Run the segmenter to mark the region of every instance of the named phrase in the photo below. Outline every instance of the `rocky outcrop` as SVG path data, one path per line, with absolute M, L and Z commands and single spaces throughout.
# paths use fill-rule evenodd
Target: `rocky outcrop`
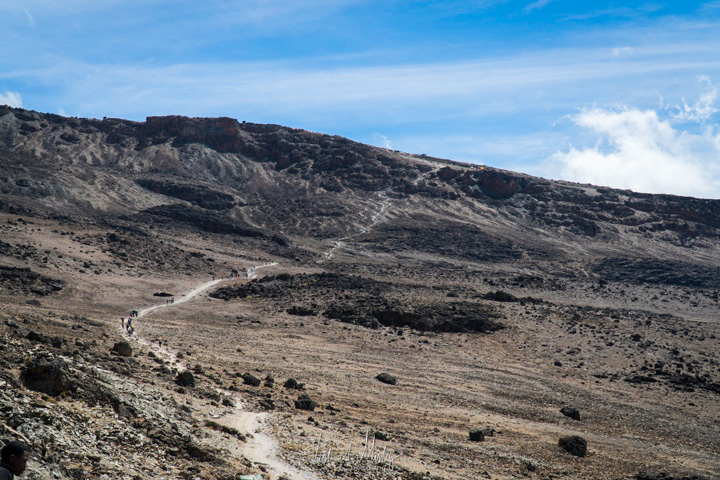
M 137 183 L 143 187 L 153 192 L 158 193 L 190 202 L 200 207 L 211 210 L 226 210 L 234 207 L 236 203 L 232 195 L 214 190 L 204 185 L 182 184 L 153 179 L 138 179 Z
M 411 307 L 390 296 L 391 284 L 358 276 L 330 273 L 268 276 L 245 284 L 223 287 L 209 293 L 211 297 L 226 300 L 254 296 L 273 299 L 279 303 L 290 303 L 284 310 L 297 314 L 295 298 L 311 291 L 313 302 L 326 318 L 373 328 L 386 327 L 408 327 L 421 331 L 452 332 L 494 332 L 505 327 L 498 321 L 499 315 L 496 309 L 483 303 L 461 302 L 415 302 Z M 343 301 L 339 300 L 333 292 L 342 292 Z
M 33 271 L 28 268 L 23 268 L 0 266 L 0 286 L 11 291 L 29 293 L 40 296 L 45 296 L 61 290 L 65 287 L 65 281 L 56 279 L 52 279 Z
M 155 216 L 164 217 L 179 222 L 189 224 L 209 232 L 225 234 L 232 234 L 250 237 L 259 237 L 264 235 L 262 232 L 252 227 L 212 211 L 178 204 L 171 204 L 167 205 L 163 205 L 144 210 L 143 213 Z

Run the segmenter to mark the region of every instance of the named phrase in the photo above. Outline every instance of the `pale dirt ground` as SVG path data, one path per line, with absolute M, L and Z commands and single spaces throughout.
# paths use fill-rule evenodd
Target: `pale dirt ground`
M 643 358 L 643 352 L 607 348 L 591 337 L 565 336 L 561 318 L 510 315 L 506 322 L 510 328 L 491 334 L 422 334 L 405 329 L 402 336 L 388 329 L 372 330 L 313 317 L 293 317 L 252 299 L 227 302 L 209 298 L 204 291 L 191 300 L 154 311 L 134 322 L 141 352 L 158 349 L 176 369 L 200 365 L 218 379 L 219 386 L 201 377 L 200 382 L 222 390 L 235 384 L 242 411 L 174 391 L 174 385 L 153 384 L 192 406 L 194 416 L 216 419 L 249 430 L 256 430 L 255 416 L 243 412 L 260 412 L 257 401 L 270 394 L 279 409 L 269 412 L 261 430 L 278 444 L 277 459 L 266 458 L 271 478 L 279 477 L 285 461 L 301 467 L 313 461 L 315 444 L 322 437 L 322 447 L 361 455 L 367 432 L 380 431 L 389 435 L 389 441 L 375 441 L 402 467 L 448 479 L 493 478 L 625 479 L 645 467 L 681 472 L 702 472 L 709 478 L 720 478 L 720 397 L 707 391 L 678 392 L 661 385 L 638 385 L 596 378 L 594 374 L 616 371 Z M 79 273 L 70 258 L 103 263 L 106 254 L 47 231 L 58 226 L 39 222 L 31 227 L 17 228 L 13 240 L 63 254 L 39 273 L 67 280 L 69 284 L 60 294 L 43 298 L 36 312 L 73 312 L 107 323 L 107 344 L 125 337 L 120 329 L 119 316 L 164 302 L 152 292 L 171 292 L 177 299 L 211 279 L 208 273 L 137 276 L 127 272 Z M 296 410 L 292 403 L 300 392 L 281 388 L 289 377 L 297 379 L 319 406 L 313 413 Z M 588 455 L 584 458 L 571 457 L 557 446 L 558 437 L 577 433 L 588 440 Z M 275 388 L 244 386 L 235 373 L 275 377 Z M 584 366 L 562 357 L 563 367 L 552 366 L 563 350 L 582 344 Z M 470 428 L 492 426 L 498 433 L 480 444 L 468 441 Z M 240 469 L 244 444 L 213 437 L 236 457 Z M 701 352 L 717 352 L 717 341 L 708 340 L 683 345 Z M 720 336 L 717 318 L 705 318 L 702 325 L 689 326 Z M 558 410 L 567 404 L 580 408 L 581 422 L 564 417 Z M 254 264 L 220 251 L 215 257 L 241 267 Z M 399 379 L 396 386 L 380 383 L 373 377 L 386 371 Z M 283 264 L 263 269 L 262 274 L 285 272 Z M 633 330 L 633 326 L 617 327 L 622 335 Z M 289 472 L 289 478 L 302 478 L 303 473 Z M 183 352 L 184 358 L 178 364 L 176 353 Z M 270 440 L 261 451 L 274 448 Z M 154 382 L 151 370 L 145 380 Z M 166 343 L 156 348 L 158 337 Z M 16 303 L 11 296 L 2 301 Z M 537 469 L 530 473 L 528 462 Z

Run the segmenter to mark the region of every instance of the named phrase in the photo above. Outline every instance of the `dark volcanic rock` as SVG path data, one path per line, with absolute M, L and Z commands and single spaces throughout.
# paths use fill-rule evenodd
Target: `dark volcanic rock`
M 125 341 L 116 342 L 112 348 L 112 351 L 116 352 L 119 356 L 128 357 L 132 356 L 133 351 L 132 347 L 129 342 Z
M 469 438 L 471 441 L 480 442 L 484 441 L 485 437 L 484 431 L 481 429 L 478 428 L 470 430 L 469 434 Z
M 41 296 L 45 296 L 61 290 L 65 287 L 65 281 L 53 279 L 44 276 L 27 268 L 23 268 L 0 266 L 0 286 L 7 288 L 13 291 L 21 291 Z
M 298 383 L 294 378 L 290 378 L 283 384 L 284 388 L 289 389 L 294 389 L 301 390 L 305 387 L 303 383 Z
M 558 444 L 559 446 L 572 455 L 582 457 L 586 455 L 587 449 L 587 442 L 584 438 L 577 436 L 567 436 L 559 439 Z
M 195 385 L 195 381 L 192 372 L 188 371 L 184 371 L 177 374 L 176 383 L 181 386 L 185 386 L 194 387 Z
M 292 306 L 291 308 L 287 309 L 287 313 L 291 315 L 300 316 L 312 316 L 316 314 L 315 310 L 311 308 L 302 306 Z
M 575 420 L 580 420 L 580 415 L 579 411 L 575 408 L 566 406 L 566 407 L 561 408 L 560 412 L 564 415 Z
M 676 476 L 669 474 L 665 472 L 643 471 L 635 475 L 635 480 L 710 480 L 706 477 L 696 475 L 686 476 Z
M 489 300 L 493 300 L 501 302 L 516 302 L 520 300 L 513 295 L 509 293 L 502 291 L 497 291 L 495 292 L 488 292 L 484 297 Z
M 242 377 L 243 379 L 244 384 L 257 387 L 261 385 L 261 380 L 253 375 L 249 373 L 244 373 Z
M 229 209 L 235 206 L 234 196 L 225 193 L 219 192 L 203 185 L 191 184 L 181 184 L 152 179 L 139 179 L 136 183 L 151 191 L 187 201 L 205 209 L 216 210 L 222 210 Z
M 36 358 L 29 361 L 21 373 L 21 381 L 27 388 L 53 396 L 57 396 L 61 394 L 75 389 L 75 386 L 66 363 L 60 359 Z
M 183 223 L 189 224 L 209 232 L 218 233 L 233 234 L 250 237 L 259 237 L 264 235 L 262 232 L 241 222 L 219 214 L 213 211 L 179 204 L 169 204 L 150 208 L 143 211 L 144 213 L 156 216 L 165 217 Z
M 387 373 L 382 373 L 374 377 L 380 382 L 392 385 L 396 385 L 397 381 L 395 377 Z
M 302 393 L 294 402 L 296 409 L 314 411 L 316 406 L 316 402 L 311 399 L 307 393 Z

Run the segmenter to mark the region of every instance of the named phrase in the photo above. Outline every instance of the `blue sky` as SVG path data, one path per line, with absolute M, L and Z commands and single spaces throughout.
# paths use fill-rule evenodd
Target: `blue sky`
M 365 143 L 558 178 L 647 192 L 720 198 L 720 130 L 716 86 L 720 80 L 720 1 L 592 2 L 557 0 L 444 0 L 242 0 L 171 1 L 159 0 L 26 0 L 0 4 L 0 102 L 35 110 L 85 117 L 117 117 L 141 120 L 150 115 L 227 116 L 254 122 L 273 123 L 344 136 Z

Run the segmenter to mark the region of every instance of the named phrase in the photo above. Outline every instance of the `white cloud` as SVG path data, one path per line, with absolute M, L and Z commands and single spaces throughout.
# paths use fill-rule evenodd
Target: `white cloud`
M 376 144 L 378 144 L 378 143 L 383 147 L 388 149 L 392 149 L 392 143 L 389 138 L 384 135 L 381 134 L 377 132 L 373 134 L 373 138 Z
M 719 110 L 714 106 L 717 96 L 717 90 L 710 80 L 708 76 L 702 76 L 697 80 L 704 85 L 704 90 L 701 94 L 699 99 L 692 105 L 688 105 L 685 99 L 682 99 L 683 105 L 676 107 L 678 113 L 672 116 L 674 120 L 682 122 L 698 122 L 707 120 Z
M 538 0 L 524 7 L 523 11 L 526 13 L 529 13 L 535 10 L 541 9 L 553 1 L 554 0 Z
M 632 47 L 626 46 L 624 47 L 617 47 L 612 49 L 614 59 L 615 58 L 621 58 L 626 57 L 632 54 L 634 50 Z
M 33 28 L 36 26 L 35 21 L 33 17 L 30 13 L 28 9 L 25 9 L 24 11 L 26 16 L 28 20 L 29 25 Z
M 594 108 L 570 117 L 576 125 L 600 135 L 598 142 L 593 148 L 572 149 L 554 154 L 553 159 L 560 163 L 561 177 L 567 180 L 623 188 L 649 193 L 667 193 L 706 198 L 720 198 L 720 136 L 717 125 L 708 126 L 698 134 L 675 129 L 669 122 L 661 119 L 655 111 L 622 108 L 613 110 Z
M 22 107 L 22 99 L 20 94 L 16 92 L 7 92 L 4 94 L 0 94 L 0 105 L 7 105 L 13 107 L 18 108 Z

